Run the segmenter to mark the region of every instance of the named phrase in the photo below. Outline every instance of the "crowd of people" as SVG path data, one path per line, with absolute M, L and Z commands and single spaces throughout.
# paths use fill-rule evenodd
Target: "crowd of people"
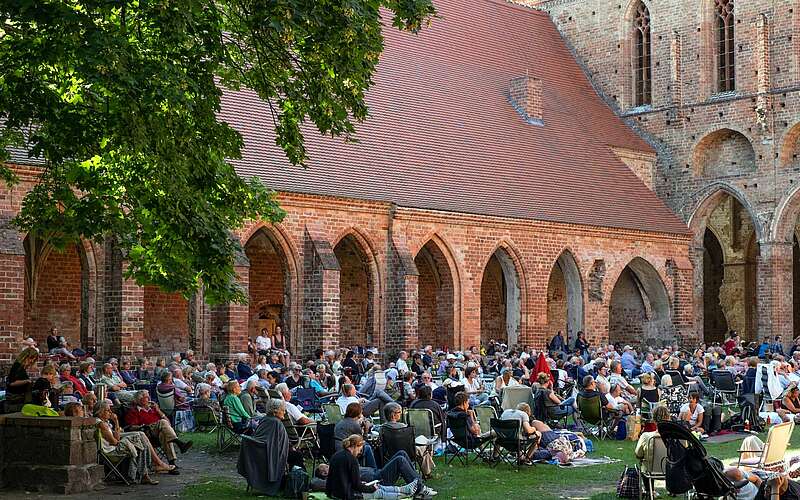
M 566 462 L 581 454 L 580 444 L 553 424 L 579 410 L 579 399 L 599 398 L 603 413 L 619 425 L 632 415 L 644 416 L 644 435 L 653 432 L 659 419 L 677 420 L 702 437 L 708 432 L 707 409 L 713 390 L 708 381 L 713 371 L 727 370 L 745 395 L 756 390 L 756 366 L 767 363 L 782 394 L 774 399 L 771 410 L 784 422 L 800 416 L 800 340 L 786 350 L 778 338 L 744 346 L 734 331 L 722 345 L 700 345 L 688 351 L 676 346 L 638 349 L 629 345 L 592 345 L 581 332 L 569 343 L 559 331 L 542 350 L 527 346 L 509 346 L 493 341 L 458 352 L 435 350 L 429 345 L 388 358 L 369 348 L 318 350 L 304 362 L 292 361 L 285 335 L 278 328 L 272 336 L 263 331 L 235 359 L 200 362 L 191 350 L 167 358 L 115 359 L 98 363 L 88 351 L 72 349 L 53 328 L 44 354 L 27 338 L 6 379 L 5 410 L 35 415 L 96 416 L 100 430 L 100 446 L 105 454 L 133 457 L 125 474 L 134 482 L 155 483 L 153 473 L 178 474 L 177 457 L 192 446 L 179 438 L 170 420 L 153 400 L 169 394 L 177 412 L 207 407 L 231 425 L 233 432 L 254 436 L 283 435 L 276 422 L 313 427 L 314 421 L 297 397 L 299 389 L 313 394 L 317 400 L 335 402 L 343 417 L 334 428 L 336 454 L 327 465 L 314 469 L 312 484 L 337 499 L 357 495 L 374 498 L 431 497 L 437 493 L 423 483 L 435 466 L 431 456 L 447 452 L 448 422 L 463 419 L 469 438 L 478 443 L 486 436 L 475 411 L 484 405 L 498 408 L 506 387 L 530 387 L 532 405 L 525 401 L 498 412 L 499 419 L 520 421 L 520 433 L 534 444 L 526 449 L 525 463 L 541 460 Z M 414 457 L 402 454 L 376 461 L 374 418 L 378 414 L 382 432 L 403 428 L 403 408 L 431 410 L 439 439 L 437 445 L 420 444 Z M 305 467 L 302 454 L 287 443 L 285 467 Z M 34 381 L 29 378 L 43 356 L 47 358 Z M 167 460 L 159 459 L 158 448 L 162 449 Z M 393 486 L 401 478 L 406 486 Z

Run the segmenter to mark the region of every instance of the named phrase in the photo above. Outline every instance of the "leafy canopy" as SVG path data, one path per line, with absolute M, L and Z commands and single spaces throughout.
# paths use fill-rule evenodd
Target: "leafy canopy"
M 416 33 L 435 14 L 431 0 L 47 0 L 0 0 L 0 148 L 0 161 L 9 160 L 9 147 L 19 147 L 45 164 L 38 184 L 27 194 L 15 224 L 60 249 L 83 238 L 99 240 L 113 234 L 129 261 L 128 274 L 141 284 L 153 284 L 189 295 L 203 283 L 209 301 L 246 300 L 234 279 L 233 258 L 242 249 L 229 233 L 249 219 L 281 220 L 283 214 L 272 192 L 257 180 L 239 178 L 229 161 L 239 158 L 243 144 L 240 134 L 219 119 L 221 88 L 251 88 L 270 104 L 277 131 L 276 141 L 294 165 L 306 162 L 301 126 L 308 118 L 322 134 L 351 136 L 355 123 L 368 115 L 364 99 L 383 48 L 382 14 L 390 13 L 394 27 Z M 17 181 L 9 168 L 0 166 L 0 175 L 9 185 Z

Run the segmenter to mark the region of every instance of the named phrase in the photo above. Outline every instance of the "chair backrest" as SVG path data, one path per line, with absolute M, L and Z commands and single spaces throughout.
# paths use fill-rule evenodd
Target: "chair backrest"
M 653 389 L 641 389 L 640 391 L 641 401 L 649 403 L 659 403 L 659 397 L 658 388 Z
M 293 444 L 297 443 L 301 439 L 294 424 L 289 416 L 288 412 L 286 412 L 282 421 L 288 436 L 289 442 Z
M 203 406 L 198 407 L 194 407 L 192 408 L 196 426 L 201 428 L 204 427 L 213 427 L 217 425 L 218 421 L 217 417 L 215 413 L 211 407 Z
M 464 392 L 465 390 L 464 386 L 460 384 L 455 385 L 451 385 L 447 387 L 447 402 L 448 408 L 452 408 L 455 406 L 454 399 L 455 395 L 460 392 Z
M 653 475 L 662 475 L 666 474 L 666 469 L 668 454 L 666 445 L 661 437 L 655 434 L 650 437 L 653 452 L 652 457 L 652 461 L 649 463 L 642 462 L 643 468 L 649 471 Z
M 161 410 L 163 412 L 167 415 L 171 415 L 175 410 L 175 396 L 174 389 L 166 393 L 157 392 L 158 403 Z
M 580 416 L 583 420 L 591 424 L 595 424 L 602 421 L 601 398 L 599 395 L 588 398 L 586 398 L 579 394 L 576 400 L 577 405 Z
M 267 393 L 268 393 L 269 398 L 283 400 L 283 396 L 277 390 L 273 389 L 268 389 Z
M 315 391 L 313 388 L 306 388 L 298 387 L 295 391 L 293 399 L 296 399 L 303 410 L 312 410 L 319 409 L 319 401 Z
M 317 435 L 319 439 L 320 452 L 325 459 L 329 460 L 336 451 L 335 442 L 335 424 L 330 423 L 325 424 L 321 423 L 317 425 Z
M 380 428 L 381 448 L 383 455 L 385 461 L 391 459 L 398 451 L 402 450 L 406 452 L 413 460 L 416 455 L 415 435 L 415 431 L 413 427 L 409 426 L 402 428 L 390 428 L 384 425 Z
M 680 371 L 667 369 L 664 374 L 670 375 L 671 380 L 673 385 L 685 385 L 686 381 L 683 375 Z
M 545 398 L 546 391 L 539 389 L 534 393 L 533 398 L 533 414 L 535 419 L 542 421 L 546 421 L 548 417 L 547 411 L 547 407 L 546 403 Z
M 770 465 L 783 462 L 785 457 L 786 452 L 792 433 L 794 426 L 794 421 L 789 421 L 770 427 L 760 461 L 762 465 Z
M 505 448 L 512 445 L 517 446 L 521 438 L 521 422 L 516 419 L 503 420 L 495 418 L 490 419 L 490 427 L 495 435 L 495 444 L 496 444 Z
M 712 383 L 717 390 L 727 392 L 736 392 L 736 384 L 733 375 L 730 371 L 722 369 L 713 370 L 711 374 Z
M 487 433 L 491 431 L 491 419 L 497 418 L 497 414 L 494 407 L 486 405 L 482 405 L 474 407 L 475 414 L 481 429 L 481 434 Z
M 339 405 L 335 403 L 327 403 L 322 405 L 325 415 L 325 420 L 333 424 L 335 424 L 342 420 L 343 416 Z
M 435 431 L 435 422 L 433 413 L 430 409 L 422 408 L 409 408 L 405 414 L 405 422 L 415 430 L 415 436 L 423 436 L 430 439 L 438 437 Z
M 447 417 L 447 426 L 453 436 L 453 440 L 457 443 L 463 446 L 467 439 L 468 434 L 466 414 L 454 415 L 448 412 Z
M 503 389 L 503 397 L 501 407 L 503 410 L 510 409 L 515 409 L 519 403 L 530 403 L 531 397 L 532 396 L 531 389 L 526 386 L 523 385 L 519 386 L 508 386 Z

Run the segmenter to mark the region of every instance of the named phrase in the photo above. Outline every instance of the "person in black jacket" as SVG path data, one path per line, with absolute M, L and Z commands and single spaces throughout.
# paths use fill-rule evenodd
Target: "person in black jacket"
M 343 440 L 342 444 L 343 448 L 332 456 L 329 462 L 329 470 L 326 482 L 326 493 L 329 497 L 339 500 L 349 500 L 378 498 L 383 499 L 397 499 L 414 495 L 420 488 L 422 484 L 418 481 L 414 481 L 402 487 L 378 485 L 378 481 L 367 483 L 361 482 L 359 465 L 356 457 L 360 454 L 364 444 L 364 438 L 356 433 Z

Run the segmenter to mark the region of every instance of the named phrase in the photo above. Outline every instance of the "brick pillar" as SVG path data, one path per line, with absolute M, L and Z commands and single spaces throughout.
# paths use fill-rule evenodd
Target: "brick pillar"
M 696 306 L 694 312 L 694 321 L 693 328 L 700 340 L 704 339 L 704 298 L 704 269 L 703 265 L 704 249 L 702 246 L 691 246 L 689 250 L 689 256 L 693 270 L 692 274 L 693 283 L 692 294 L 693 302 Z
M 210 359 L 229 359 L 233 354 L 247 352 L 249 317 L 249 309 L 248 304 L 227 303 L 211 306 Z M 244 252 L 237 252 L 234 268 L 238 285 L 243 289 L 244 295 L 248 296 L 250 263 Z
M 9 366 L 18 352 L 20 343 L 24 336 L 25 264 L 25 252 L 22 240 L 22 235 L 16 230 L 9 228 L 2 228 L 0 232 L 0 366 Z
M 671 57 L 670 94 L 672 105 L 675 106 L 675 119 L 678 120 L 682 119 L 683 94 L 682 63 L 681 64 L 682 51 L 682 40 L 678 31 L 674 29 L 671 44 L 671 49 L 670 53 Z
M 124 275 L 128 268 L 128 264 L 121 251 L 112 239 L 105 243 L 105 276 L 104 341 L 100 349 L 100 354 L 105 357 L 112 356 L 142 356 L 144 341 L 144 288 L 139 286 L 131 279 L 126 279 Z
M 339 303 L 340 296 L 339 291 L 340 267 L 330 243 L 313 229 L 306 227 L 304 246 L 303 301 L 303 334 L 301 356 L 307 356 L 317 349 L 336 349 L 339 345 Z
M 390 246 L 389 265 L 390 277 L 388 281 L 388 305 L 386 314 L 387 334 L 385 345 L 385 351 L 391 355 L 402 350 L 408 350 L 419 346 L 418 316 L 418 282 L 419 274 L 411 254 L 407 247 L 406 243 L 395 235 L 390 235 Z
M 672 280 L 672 290 L 671 294 L 672 302 L 672 321 L 678 336 L 685 343 L 695 344 L 702 340 L 702 331 L 696 328 L 694 314 L 696 301 L 693 291 L 694 275 L 693 262 L 688 258 L 681 257 L 667 261 L 667 271 Z M 702 268 L 702 259 L 699 264 Z
M 758 325 L 757 341 L 766 336 L 781 335 L 784 345 L 790 345 L 793 333 L 793 279 L 792 244 L 787 242 L 762 242 L 760 246 L 760 256 L 758 260 L 757 277 Z
M 765 14 L 760 14 L 756 24 L 756 37 L 757 71 L 758 76 L 757 81 L 757 91 L 756 120 L 763 132 L 769 132 L 769 121 L 766 115 L 770 112 L 771 106 L 771 98 L 769 93 L 771 86 L 770 47 L 770 28 L 768 20 Z

